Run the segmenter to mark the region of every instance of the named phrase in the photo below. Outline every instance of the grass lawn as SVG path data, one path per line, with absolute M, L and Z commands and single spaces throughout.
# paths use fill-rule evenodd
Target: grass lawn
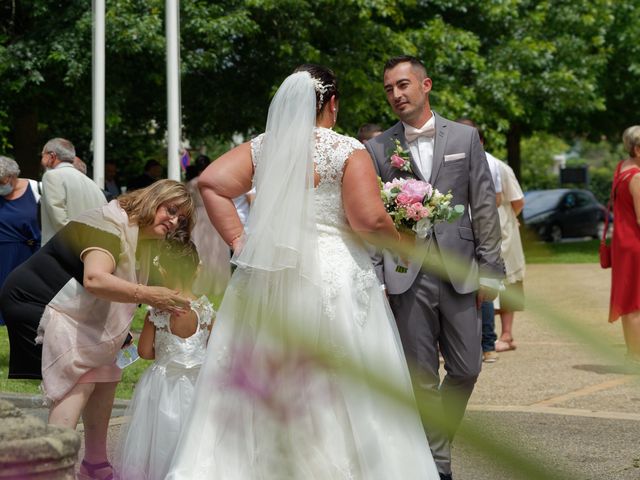
M 528 263 L 552 263 L 556 264 L 569 263 L 599 263 L 598 248 L 599 244 L 599 240 L 588 240 L 582 241 L 556 243 L 546 243 L 530 241 L 525 242 L 524 248 L 526 261 Z

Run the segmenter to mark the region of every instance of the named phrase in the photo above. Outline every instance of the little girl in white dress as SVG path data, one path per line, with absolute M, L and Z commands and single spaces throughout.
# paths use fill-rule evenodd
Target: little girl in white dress
M 153 262 L 159 267 L 165 286 L 179 291 L 187 297 L 193 298 L 190 311 L 180 314 L 173 314 L 149 308 L 138 344 L 138 352 L 141 358 L 156 360 L 141 376 L 126 414 L 131 420 L 121 431 L 116 462 L 119 478 L 123 480 L 147 480 L 164 478 L 170 465 L 181 428 L 186 419 L 191 406 L 196 379 L 205 356 L 207 342 L 215 313 L 211 304 L 205 296 L 195 299 L 190 289 L 198 271 L 199 259 L 195 245 L 191 242 L 169 240 L 164 242 L 160 253 Z

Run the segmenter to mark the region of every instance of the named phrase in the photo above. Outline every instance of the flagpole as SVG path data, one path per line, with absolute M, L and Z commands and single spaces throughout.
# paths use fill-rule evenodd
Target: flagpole
M 93 178 L 96 184 L 102 189 L 104 188 L 105 138 L 105 0 L 92 0 L 93 27 L 92 32 L 93 47 L 92 64 L 92 135 L 93 157 Z
M 166 52 L 167 68 L 167 127 L 168 131 L 167 136 L 168 150 L 167 154 L 168 162 L 168 178 L 180 181 L 180 146 L 181 130 L 180 95 L 179 54 L 179 0 L 166 0 L 166 36 L 167 48 Z

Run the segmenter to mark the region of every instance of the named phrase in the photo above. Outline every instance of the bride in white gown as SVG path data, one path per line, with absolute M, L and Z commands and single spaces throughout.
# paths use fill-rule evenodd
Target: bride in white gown
M 336 480 L 340 479 L 387 480 L 435 480 L 439 478 L 415 405 L 408 370 L 391 312 L 359 235 L 375 234 L 397 240 L 398 234 L 382 205 L 373 164 L 362 143 L 329 130 L 336 122 L 338 95 L 334 74 L 322 66 L 304 65 L 282 83 L 271 104 L 265 133 L 220 157 L 201 175 L 200 188 L 209 215 L 218 230 L 235 252 L 236 270 L 225 294 L 209 342 L 207 356 L 198 380 L 191 416 L 182 434 L 168 479 L 271 480 Z M 230 199 L 250 189 L 253 181 L 257 192 L 245 234 Z M 390 383 L 412 402 L 398 403 L 376 390 L 366 376 L 352 374 L 359 369 L 366 370 Z

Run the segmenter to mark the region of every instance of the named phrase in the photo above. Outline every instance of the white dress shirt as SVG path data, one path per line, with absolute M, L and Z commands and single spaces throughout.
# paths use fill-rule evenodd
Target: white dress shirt
M 486 158 L 488 163 L 492 178 L 496 194 L 498 193 L 502 193 L 502 184 L 500 170 L 498 166 L 499 159 L 498 159 L 491 154 L 485 151 Z
M 433 163 L 434 138 L 422 135 L 413 141 L 408 143 L 411 154 L 421 174 L 426 181 L 430 180 Z M 435 128 L 435 116 L 432 114 L 428 121 L 420 128 L 422 130 L 426 128 Z M 407 129 L 408 125 L 403 121 L 404 128 Z

